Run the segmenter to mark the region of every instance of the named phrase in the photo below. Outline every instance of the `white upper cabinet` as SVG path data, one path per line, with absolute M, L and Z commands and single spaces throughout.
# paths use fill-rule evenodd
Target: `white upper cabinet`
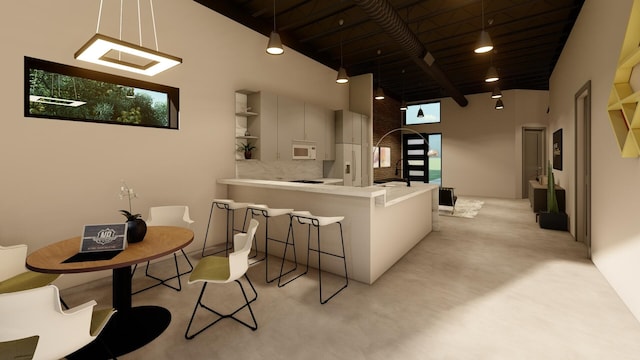
M 362 136 L 363 132 L 362 130 L 363 124 L 366 124 L 366 116 L 346 110 L 339 110 L 335 112 L 335 143 L 356 144 L 362 144 Z
M 292 160 L 292 146 L 294 142 L 303 142 L 316 146 L 317 161 L 335 160 L 335 118 L 334 111 L 323 107 L 306 103 L 302 101 L 262 91 L 257 92 L 240 90 L 236 92 L 236 137 L 241 142 L 249 140 L 257 147 L 253 152 L 253 158 L 264 161 L 287 160 Z
M 257 148 L 256 150 L 257 158 L 263 161 L 272 161 L 277 159 L 278 148 L 277 145 L 278 128 L 277 123 L 278 120 L 277 115 L 277 95 L 267 92 L 262 91 L 248 96 L 248 103 L 258 114 L 255 119 L 249 127 L 249 131 L 253 135 L 255 134 L 259 138 L 256 144 Z
M 335 157 L 335 149 L 332 151 L 328 146 L 329 144 L 332 149 L 335 147 L 333 140 L 330 144 L 326 139 L 327 137 L 332 135 L 328 131 L 328 127 L 335 132 L 334 128 L 332 112 L 330 112 L 325 108 L 310 104 L 305 104 L 305 123 L 304 121 L 305 141 L 311 142 L 316 145 L 316 152 L 317 156 L 316 160 L 333 160 Z
M 293 141 L 304 141 L 304 108 L 305 104 L 301 101 L 281 96 L 278 96 L 278 119 L 277 123 L 278 143 L 278 160 L 292 160 L 292 145 Z

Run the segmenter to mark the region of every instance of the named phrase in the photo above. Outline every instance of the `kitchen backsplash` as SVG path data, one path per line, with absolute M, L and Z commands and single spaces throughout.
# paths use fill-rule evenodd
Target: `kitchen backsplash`
M 315 179 L 323 178 L 323 162 L 311 160 L 281 161 L 268 161 L 250 160 L 248 161 L 236 161 L 236 178 L 243 179 L 278 180 Z

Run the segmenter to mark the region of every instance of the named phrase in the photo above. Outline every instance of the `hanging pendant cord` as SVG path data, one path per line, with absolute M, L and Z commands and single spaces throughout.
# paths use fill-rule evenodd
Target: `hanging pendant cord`
M 341 67 L 343 67 L 343 35 L 342 31 L 343 19 L 340 19 L 339 23 L 340 27 L 340 53 Z
M 119 40 L 122 40 L 122 32 L 123 14 L 123 0 L 121 0 L 120 7 L 120 16 L 119 33 Z
M 99 33 L 99 29 L 101 20 L 101 17 L 103 5 L 103 0 L 100 1 L 100 6 L 98 16 L 97 22 L 96 33 Z
M 138 21 L 139 39 L 139 44 L 142 48 L 142 34 L 141 27 L 140 8 L 140 0 L 138 0 L 137 3 L 137 13 Z
M 157 36 L 156 27 L 155 17 L 153 4 L 153 0 L 150 0 L 151 13 L 152 17 L 153 29 L 154 37 L 155 41 L 156 51 L 159 51 Z
M 159 51 L 158 41 L 157 36 L 157 32 L 154 9 L 153 0 L 149 0 L 151 13 L 155 46 L 156 51 Z M 137 3 L 138 30 L 139 32 L 139 44 L 142 48 L 142 30 L 141 17 L 140 0 L 138 0 Z M 120 0 L 120 11 L 119 34 L 119 40 L 122 40 L 123 22 L 123 14 L 124 0 Z M 96 27 L 96 33 L 100 33 L 100 27 L 103 8 L 104 4 L 104 0 L 100 0 L 100 4 L 99 9 Z M 275 17 L 274 19 L 274 30 L 275 28 Z M 274 12 L 275 10 L 275 0 L 274 2 Z
M 484 32 L 484 0 L 482 0 L 481 5 L 482 9 L 481 7 L 481 14 L 482 14 L 481 16 L 482 22 L 481 26 L 482 24 L 482 29 Z

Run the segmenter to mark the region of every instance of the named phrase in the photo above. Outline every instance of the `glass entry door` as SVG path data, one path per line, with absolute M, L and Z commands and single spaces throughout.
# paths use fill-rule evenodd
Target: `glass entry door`
M 426 145 L 424 139 L 416 134 L 407 134 L 403 135 L 403 159 L 407 159 L 403 163 L 403 178 L 408 178 L 412 181 L 417 181 L 441 185 L 442 180 L 441 159 L 441 134 L 430 134 L 422 133 L 421 135 L 429 142 Z

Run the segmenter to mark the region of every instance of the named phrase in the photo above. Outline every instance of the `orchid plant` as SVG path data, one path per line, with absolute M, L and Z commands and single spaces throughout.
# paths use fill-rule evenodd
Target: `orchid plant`
M 132 188 L 129 187 L 124 180 L 122 180 L 122 184 L 120 188 L 119 198 L 122 200 L 126 198 L 128 200 L 129 210 L 129 214 L 131 214 L 132 210 L 132 204 L 131 202 L 132 198 L 137 198 L 137 195 Z M 123 211 L 125 210 L 120 210 Z

